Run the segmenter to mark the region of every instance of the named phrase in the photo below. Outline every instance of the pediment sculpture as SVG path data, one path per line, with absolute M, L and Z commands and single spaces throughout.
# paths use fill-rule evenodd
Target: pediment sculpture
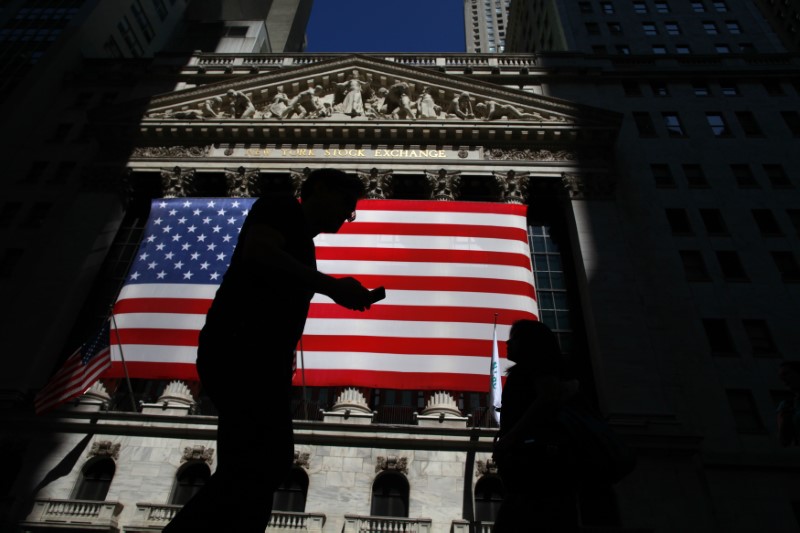
M 295 83 L 253 88 L 246 90 L 227 89 L 224 93 L 207 97 L 203 100 L 149 112 L 146 118 L 166 120 L 217 120 L 224 119 L 264 121 L 275 120 L 330 119 L 341 120 L 439 120 L 508 121 L 520 120 L 544 122 L 565 122 L 563 117 L 494 98 L 442 86 L 423 85 L 411 80 L 392 79 L 352 69 L 345 79 L 340 71 L 335 77 L 341 81 L 308 80 L 306 89 Z

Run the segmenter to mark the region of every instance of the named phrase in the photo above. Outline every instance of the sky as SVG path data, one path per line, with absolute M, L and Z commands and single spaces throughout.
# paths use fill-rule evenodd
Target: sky
M 307 52 L 465 52 L 463 12 L 463 0 L 314 0 L 307 32 Z

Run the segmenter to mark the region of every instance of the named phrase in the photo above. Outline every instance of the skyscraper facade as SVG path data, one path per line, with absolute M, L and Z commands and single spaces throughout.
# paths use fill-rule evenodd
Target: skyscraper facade
M 466 45 L 465 50 L 469 52 L 480 53 L 502 53 L 505 49 L 506 33 L 509 20 L 508 8 L 511 0 L 464 0 L 464 21 Z

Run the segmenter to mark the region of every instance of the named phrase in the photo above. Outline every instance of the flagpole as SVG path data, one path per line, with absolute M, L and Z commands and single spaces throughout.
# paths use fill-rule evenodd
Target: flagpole
M 499 313 L 495 312 L 494 315 L 492 356 L 490 366 L 490 382 L 491 384 L 495 374 L 494 364 L 498 365 L 497 372 L 498 387 L 500 384 L 499 363 L 499 359 L 495 360 L 495 353 L 497 349 L 497 322 Z M 494 419 L 497 420 L 496 413 L 498 410 L 495 405 L 495 393 L 493 386 L 489 393 L 490 410 L 486 412 L 491 414 Z M 486 424 L 488 428 L 489 423 L 487 419 Z
M 301 370 L 303 403 L 305 420 L 308 420 L 308 409 L 306 389 L 305 369 L 304 364 L 304 356 L 302 336 L 301 335 L 300 344 L 300 356 Z
M 138 411 L 135 401 L 134 394 L 128 371 L 123 352 L 122 346 L 119 335 L 116 320 L 113 311 L 113 307 L 109 314 L 112 321 L 118 348 L 119 348 L 120 357 L 122 364 L 128 389 L 132 406 L 134 412 Z

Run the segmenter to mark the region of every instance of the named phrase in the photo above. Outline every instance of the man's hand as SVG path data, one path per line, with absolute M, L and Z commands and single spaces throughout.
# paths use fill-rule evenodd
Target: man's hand
M 363 286 L 359 281 L 351 277 L 344 278 L 334 278 L 329 290 L 328 295 L 335 303 L 352 310 L 363 311 L 370 308 L 371 298 L 370 291 Z

